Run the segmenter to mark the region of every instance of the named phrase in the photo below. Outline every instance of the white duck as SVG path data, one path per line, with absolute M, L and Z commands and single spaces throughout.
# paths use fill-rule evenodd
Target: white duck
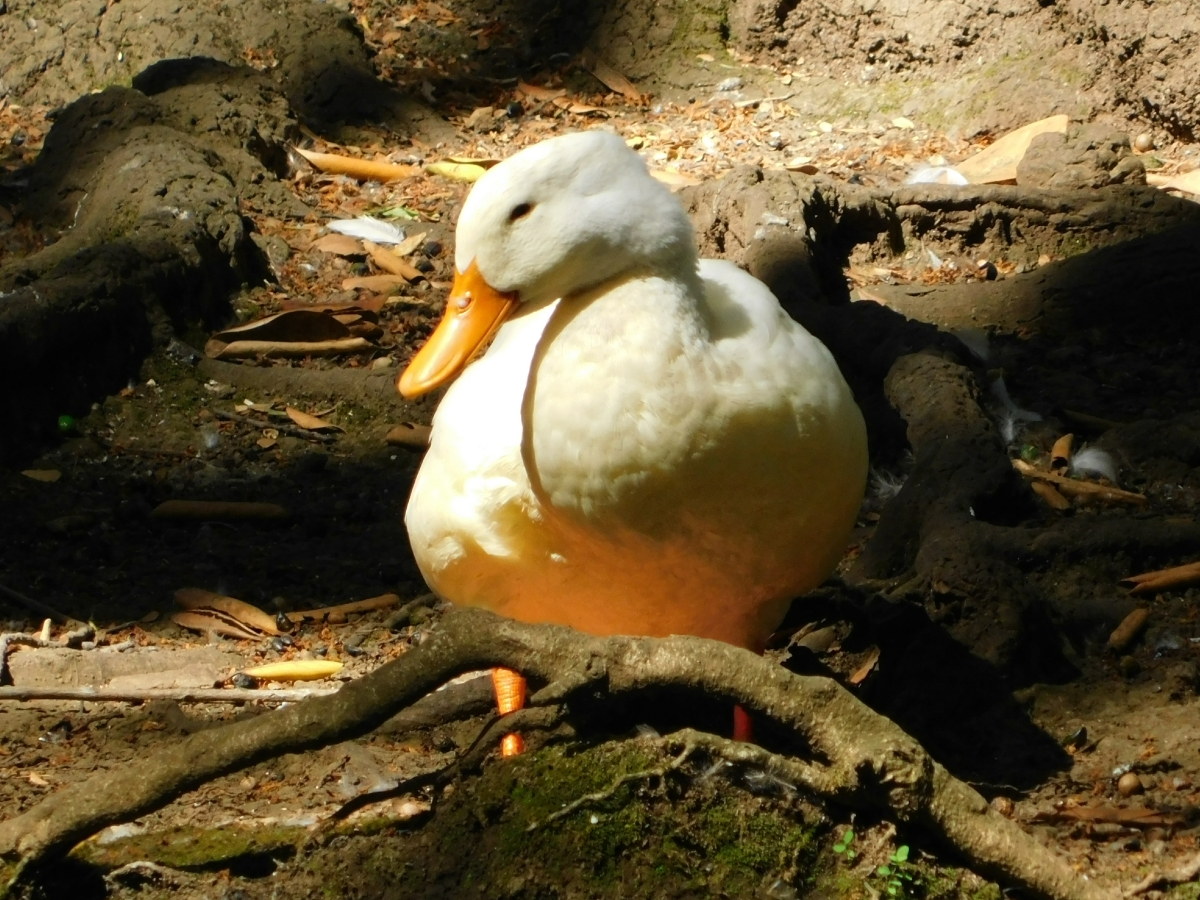
M 594 131 L 546 140 L 493 167 L 477 182 L 464 204 L 457 227 L 456 276 L 443 321 L 400 378 L 400 393 L 414 398 L 455 378 L 434 416 L 431 442 L 413 487 L 405 518 L 416 561 L 432 589 L 450 602 L 486 608 L 521 621 L 562 623 L 593 634 L 698 635 L 760 651 L 792 599 L 818 585 L 838 562 L 861 502 L 867 467 L 865 423 L 828 349 L 788 316 L 766 286 L 728 262 L 697 259 L 692 228 L 680 204 L 617 135 Z M 470 360 L 494 332 L 495 340 L 482 358 Z

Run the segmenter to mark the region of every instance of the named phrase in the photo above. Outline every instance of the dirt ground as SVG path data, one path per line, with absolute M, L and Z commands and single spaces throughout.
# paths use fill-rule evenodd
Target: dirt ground
M 960 220 L 925 195 L 896 194 L 916 168 L 957 163 L 1006 130 L 1061 111 L 1129 139 L 1104 166 L 1094 145 L 1074 176 L 1139 233 L 1194 223 L 1196 203 L 1110 178 L 1119 160 L 1136 157 L 1145 172 L 1173 175 L 1197 168 L 1200 83 L 1196 4 L 966 3 L 615 2 L 569 8 L 542 2 L 175 4 L 138 0 L 93 4 L 0 0 L 0 319 L 33 295 L 69 310 L 121 308 L 124 318 L 84 319 L 34 354 L 32 330 L 3 348 L 13 372 L 11 437 L 0 474 L 0 584 L 100 629 L 89 650 L 10 647 L 5 685 L 47 687 L 99 684 L 186 689 L 213 684 L 254 663 L 294 658 L 342 660 L 341 680 L 373 669 L 425 639 L 438 618 L 436 601 L 397 621 L 391 608 L 298 627 L 284 643 L 202 636 L 171 623 L 175 590 L 200 586 L 284 614 L 395 593 L 402 604 L 425 594 L 401 521 L 420 451 L 386 441 L 395 424 L 428 424 L 437 400 L 400 401 L 391 383 L 434 324 L 452 273 L 453 227 L 467 184 L 422 173 L 383 185 L 313 172 L 288 145 L 418 165 L 452 156 L 492 160 L 556 133 L 599 126 L 619 132 L 677 189 L 694 217 L 702 250 L 749 265 L 761 231 L 788 226 L 787 191 L 814 190 L 841 211 L 840 257 L 815 273 L 826 293 L 937 323 L 969 347 L 985 407 L 1011 456 L 1041 462 L 1063 432 L 1111 453 L 1119 487 L 1145 495 L 1142 504 L 1080 503 L 1056 512 L 1026 489 L 970 511 L 988 535 L 865 582 L 854 576 L 906 475 L 920 472 L 869 353 L 843 363 L 872 422 L 873 483 L 838 578 L 795 606 L 771 650 L 791 670 L 835 676 L 1092 880 L 1127 886 L 1200 852 L 1200 587 L 1133 598 L 1120 578 L 1200 558 L 1200 364 L 1194 280 L 1169 298 L 1134 293 L 1117 316 L 1079 306 L 1067 320 L 953 322 L 932 313 L 934 297 L 1028 285 L 1107 266 L 1129 234 L 1103 224 L 1106 211 Z M 912 846 L 915 878 L 905 896 L 999 896 L 926 836 L 807 803 L 748 779 L 689 769 L 616 794 L 557 833 L 512 837 L 571 799 L 553 770 L 582 794 L 653 762 L 633 742 L 604 744 L 640 722 L 620 716 L 576 753 L 553 745 L 512 767 L 489 766 L 432 814 L 423 792 L 365 806 L 332 831 L 313 830 L 350 800 L 444 765 L 475 738 L 483 719 L 409 730 L 385 727 L 368 738 L 264 763 L 205 785 L 162 810 L 109 830 L 32 887 L 33 895 L 220 897 L 878 896 L 889 884 L 875 872 L 899 846 Z M 270 707 L 158 700 L 142 704 L 2 700 L 0 712 L 0 814 L 8 819 L 64 785 L 130 765 L 187 734 Z M 369 349 L 336 357 L 234 362 L 205 358 L 205 343 L 223 327 L 312 303 L 365 307 Z M 367 213 L 386 216 L 414 239 L 405 261 L 421 274 L 385 287 L 348 287 L 345 280 L 378 273 L 365 253 L 322 250 L 326 221 Z M 163 521 L 150 513 L 171 499 L 274 502 L 288 513 L 278 521 Z M 43 618 L 0 593 L 0 632 L 37 633 Z M 1106 646 L 1113 629 L 1139 605 L 1150 611 L 1147 627 L 1120 652 Z M 630 97 L 590 73 L 581 49 L 596 54 L 637 85 Z M 149 289 L 127 304 L 120 287 L 133 258 L 152 262 Z M 900 238 L 862 226 L 889 198 Z M 286 407 L 318 415 L 338 430 L 293 429 Z M 856 829 L 857 862 L 832 848 L 848 826 Z M 147 68 L 169 58 L 204 55 L 215 63 Z M 674 719 L 637 709 L 642 722 L 665 731 Z M 162 867 L 102 877 L 140 859 Z M 89 251 L 120 243 L 127 257 Z

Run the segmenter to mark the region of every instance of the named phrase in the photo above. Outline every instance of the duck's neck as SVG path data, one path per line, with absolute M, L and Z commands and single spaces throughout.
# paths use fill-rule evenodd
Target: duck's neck
M 687 421 L 703 403 L 703 379 L 696 377 L 703 364 L 709 331 L 698 272 L 692 268 L 668 275 L 635 270 L 562 300 L 551 315 L 534 354 L 522 410 L 523 437 L 522 454 L 535 492 L 550 507 L 585 518 L 622 516 L 621 507 L 627 497 L 636 496 L 636 486 L 646 471 L 670 465 L 672 459 L 688 452 L 692 436 Z

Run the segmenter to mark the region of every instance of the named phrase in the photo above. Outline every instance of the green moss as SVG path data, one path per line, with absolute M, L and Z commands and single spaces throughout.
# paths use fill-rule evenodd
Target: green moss
M 1200 900 L 1200 882 L 1192 882 L 1192 883 L 1180 885 L 1169 891 L 1166 895 L 1167 900 Z
M 105 869 L 112 869 L 136 860 L 148 860 L 174 868 L 185 869 L 208 869 L 228 867 L 229 863 L 240 858 L 265 855 L 290 856 L 307 834 L 305 829 L 297 827 L 275 827 L 241 828 L 234 826 L 206 829 L 183 827 L 126 838 L 102 845 L 93 841 L 86 842 L 76 847 L 71 856 Z

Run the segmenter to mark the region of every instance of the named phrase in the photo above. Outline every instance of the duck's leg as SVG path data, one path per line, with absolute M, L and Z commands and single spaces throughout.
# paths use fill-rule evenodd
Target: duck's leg
M 733 740 L 740 742 L 753 743 L 753 723 L 749 713 L 741 706 L 736 703 L 733 709 Z
M 523 708 L 525 704 L 527 687 L 525 678 L 516 671 L 505 668 L 494 668 L 491 673 L 499 714 L 505 715 Z M 523 737 L 519 734 L 511 733 L 504 736 L 501 745 L 501 757 L 506 758 L 516 756 L 524 751 Z

